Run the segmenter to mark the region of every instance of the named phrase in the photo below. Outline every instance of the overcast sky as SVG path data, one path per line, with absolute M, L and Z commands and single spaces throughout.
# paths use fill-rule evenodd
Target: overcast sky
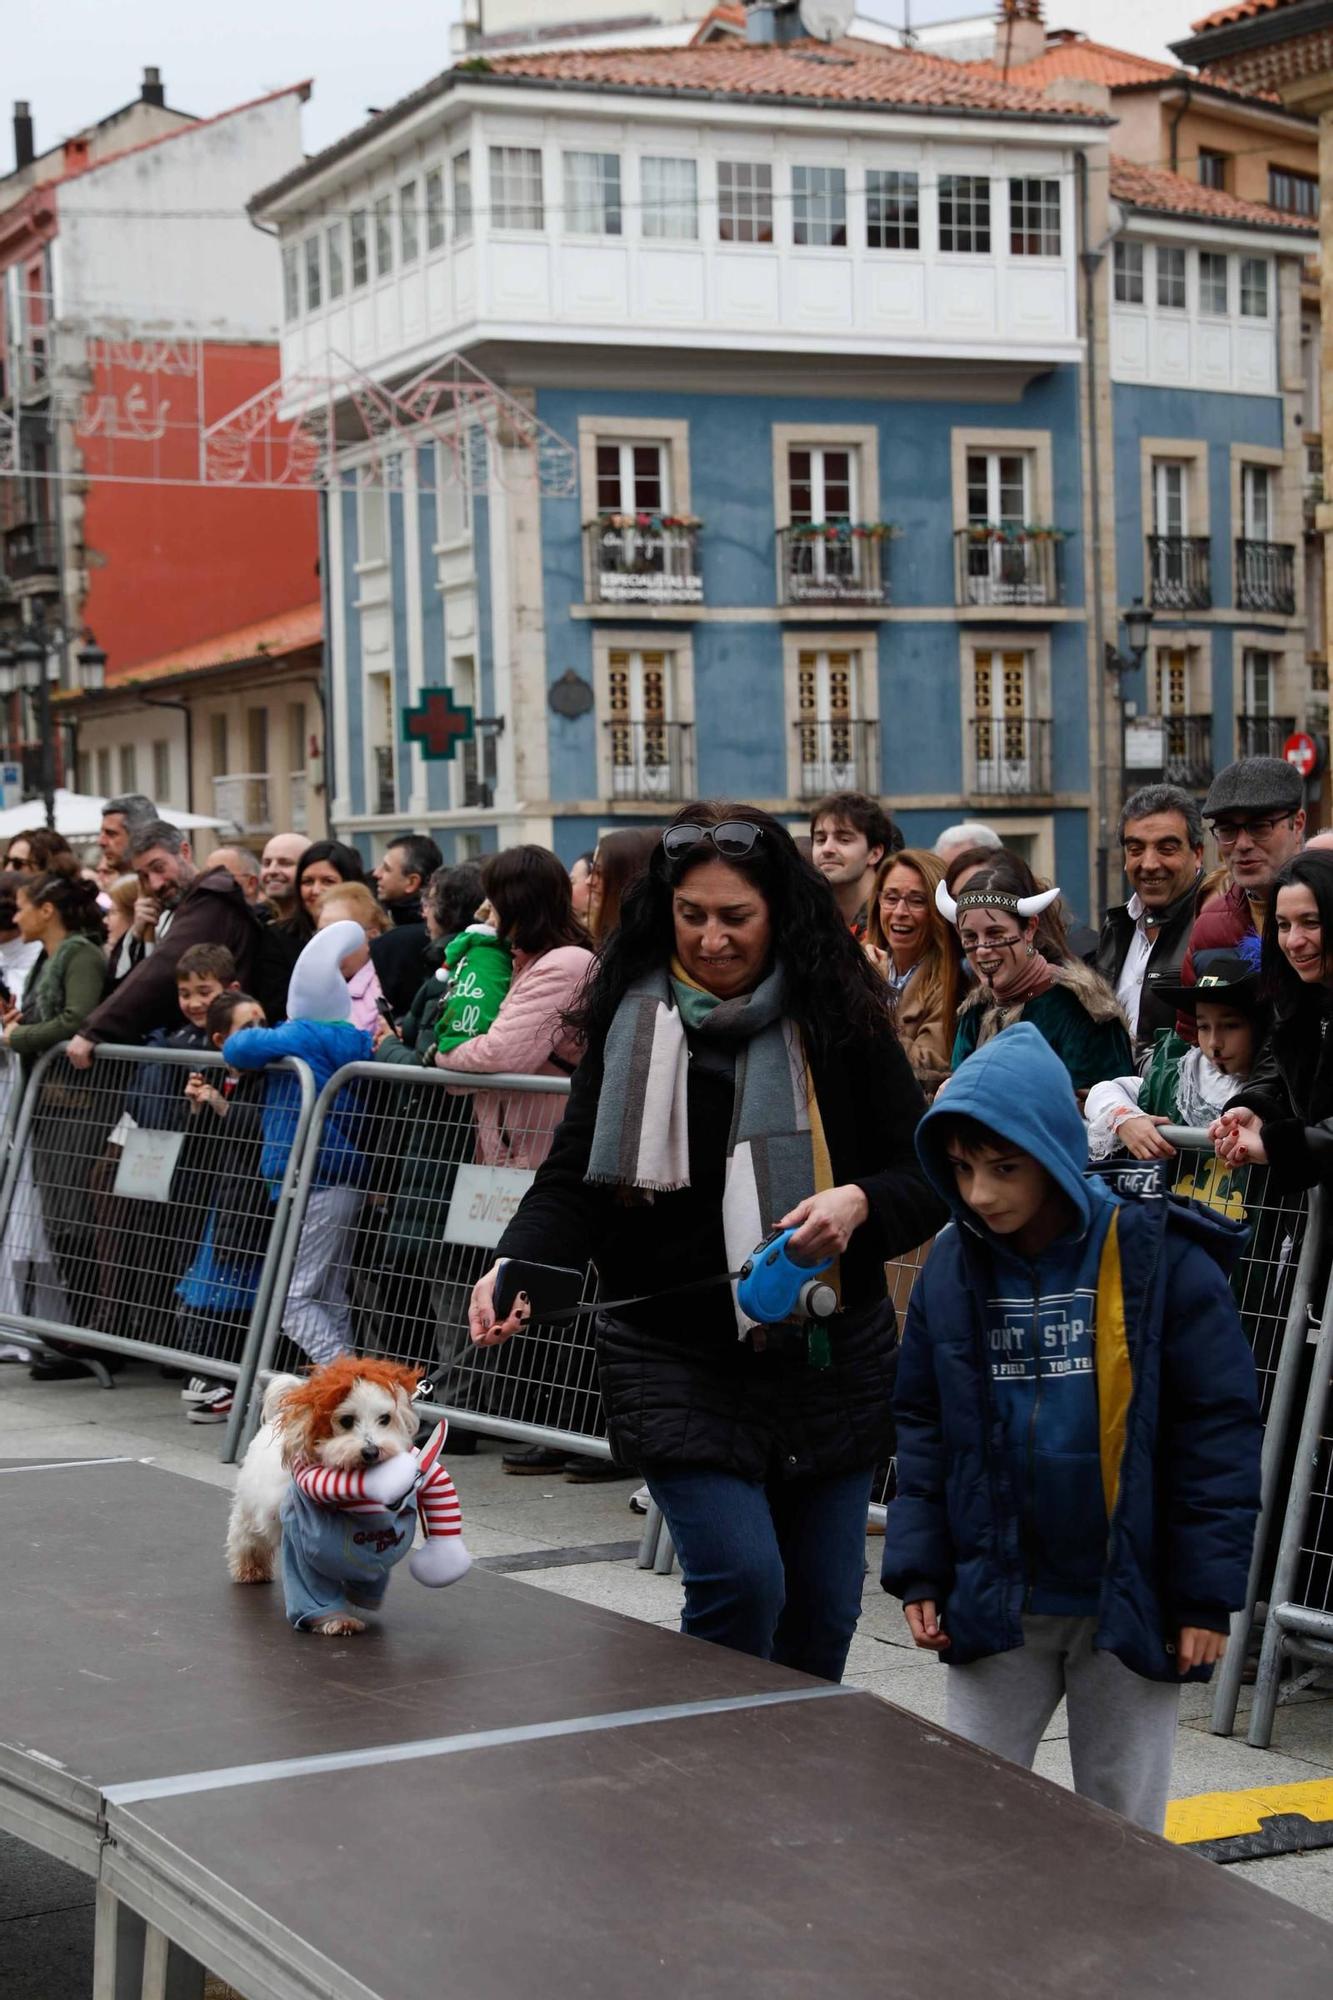
M 364 120 L 369 108 L 383 108 L 450 64 L 451 0 L 223 0 L 216 13 L 175 0 L 40 0 L 25 7 L 9 0 L 3 42 L 4 97 L 31 100 L 41 150 L 137 95 L 143 65 L 156 64 L 163 72 L 169 105 L 204 116 L 305 78 L 314 78 L 314 95 L 304 114 L 307 150 L 316 151 Z M 1120 0 L 1112 11 L 1105 0 L 1047 0 L 1047 20 L 1094 33 L 1145 53 L 1163 54 L 1163 41 L 1183 34 L 1191 16 L 1207 10 L 1198 0 Z M 900 22 L 905 3 L 915 24 L 983 13 L 986 0 L 861 0 L 866 13 L 887 21 Z M 0 143 L 0 172 L 12 163 L 12 139 L 7 128 Z M 626 0 L 625 12 L 651 11 L 652 0 Z

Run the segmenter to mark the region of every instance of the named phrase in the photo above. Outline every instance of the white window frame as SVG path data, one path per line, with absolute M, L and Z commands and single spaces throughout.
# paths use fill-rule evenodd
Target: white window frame
M 474 229 L 474 214 L 472 168 L 472 155 L 469 147 L 454 154 L 450 162 L 450 194 L 453 242 L 458 243 L 470 240 Z
M 372 231 L 374 255 L 374 276 L 377 282 L 392 275 L 394 267 L 394 243 L 393 212 L 394 200 L 392 192 L 384 192 L 375 199 L 372 209 Z
M 619 237 L 623 234 L 623 203 L 621 161 L 619 153 L 567 148 L 562 155 L 562 180 L 564 196 L 564 234 L 592 238 Z
M 1245 646 L 1242 655 L 1242 696 L 1241 715 L 1251 720 L 1270 720 L 1277 711 L 1275 699 L 1281 670 L 1281 653 L 1269 647 Z
M 848 241 L 846 174 L 844 168 L 798 163 L 791 167 L 791 188 L 793 244 L 801 248 L 846 248 Z
M 1199 311 L 1201 316 L 1217 318 L 1229 318 L 1231 314 L 1231 259 L 1225 252 L 1199 251 L 1198 256 Z M 1209 266 L 1220 266 L 1223 280 L 1223 302 L 1220 307 L 1210 302 L 1209 293 L 1210 283 Z
M 370 281 L 370 239 L 369 210 L 363 206 L 349 211 L 349 267 L 350 289 L 354 291 L 364 289 Z
M 1032 793 L 1036 785 L 1029 726 L 1038 720 L 1035 709 L 1037 673 L 1034 648 L 1010 641 L 1002 647 L 972 646 L 969 692 L 972 703 L 971 731 L 972 777 L 976 793 L 999 797 Z M 1006 674 L 1013 659 L 1019 660 L 1022 683 L 1022 707 L 1016 717 L 1011 717 L 1005 705 Z M 990 680 L 989 699 L 983 712 L 977 703 L 977 688 L 984 671 Z M 1018 723 L 1018 755 L 1013 757 L 1007 729 L 1012 720 Z M 989 734 L 983 747 L 982 728 Z
M 729 246 L 772 246 L 777 239 L 774 213 L 773 168 L 769 161 L 727 159 L 717 161 L 717 215 L 718 241 Z
M 655 242 L 697 242 L 699 237 L 698 193 L 698 167 L 694 158 L 668 155 L 645 155 L 640 160 L 642 235 L 645 240 Z M 679 185 L 673 193 L 671 185 L 674 179 Z
M 593 637 L 593 673 L 597 730 L 597 783 L 599 799 L 619 799 L 622 810 L 632 815 L 640 805 L 646 817 L 661 809 L 657 800 L 628 797 L 624 779 L 617 783 L 612 753 L 611 730 L 602 726 L 612 719 L 611 693 L 612 655 L 664 654 L 667 719 L 676 724 L 695 724 L 693 644 L 687 628 L 625 627 L 595 629 Z M 686 788 L 695 787 L 693 727 L 679 732 L 681 772 Z M 667 755 L 664 784 L 670 786 L 671 755 Z M 663 801 L 671 796 L 663 789 Z
M 877 253 L 905 252 L 918 255 L 921 248 L 922 212 L 919 174 L 913 170 L 871 167 L 866 169 L 866 248 Z M 897 236 L 897 241 L 883 241 L 886 236 Z M 875 241 L 876 232 L 881 240 Z
M 1144 307 L 1146 300 L 1145 245 L 1132 239 L 1117 238 L 1114 245 L 1114 265 L 1113 287 L 1114 303 Z
M 320 310 L 323 302 L 323 275 L 320 232 L 316 231 L 305 238 L 302 247 L 302 257 L 305 311 L 311 313 Z
M 1240 261 L 1239 309 L 1241 318 L 1268 320 L 1271 316 L 1273 299 L 1273 282 L 1270 260 L 1265 257 L 1243 257 Z
M 545 198 L 542 148 L 493 144 L 488 148 L 490 219 L 492 231 L 507 233 L 538 234 L 545 228 Z
M 1156 309 L 1161 312 L 1187 312 L 1189 308 L 1189 252 L 1183 245 L 1156 244 L 1154 248 L 1154 294 Z M 1179 275 L 1181 295 L 1178 300 L 1164 298 L 1164 283 L 1169 271 L 1171 275 L 1171 287 L 1174 292 L 1174 276 Z
M 1009 205 L 1009 249 L 1011 257 L 1059 259 L 1063 256 L 1064 226 L 1062 190 L 1059 179 L 1028 175 L 1011 177 L 1008 183 Z M 1027 246 L 1034 236 L 1040 245 L 1035 250 Z
M 984 173 L 949 173 L 940 175 L 938 181 L 937 244 L 941 256 L 992 256 L 994 252 L 994 204 L 990 176 Z M 946 231 L 953 235 L 954 241 L 946 243 Z
M 428 256 L 444 248 L 447 240 L 446 204 L 443 167 L 437 162 L 426 169 L 422 177 L 423 203 L 425 226 L 425 249 Z
M 421 250 L 421 231 L 419 209 L 419 179 L 414 176 L 402 182 L 398 190 L 398 248 L 400 265 L 405 267 L 418 261 Z
M 297 240 L 292 240 L 282 245 L 281 261 L 282 279 L 283 316 L 286 323 L 294 323 L 301 315 L 300 255 Z
M 1267 465 L 1246 461 L 1241 465 L 1241 533 L 1244 540 L 1266 543 L 1276 543 L 1276 481 L 1274 469 Z
M 798 724 L 802 719 L 799 696 L 802 655 L 850 655 L 852 669 L 851 700 L 852 713 L 848 720 L 858 725 L 879 725 L 878 653 L 875 641 L 845 627 L 826 630 L 806 627 L 783 631 L 784 699 L 788 795 L 799 803 L 813 787 L 813 777 L 802 778 L 811 767 L 803 760 Z M 821 775 L 834 775 L 833 761 L 820 759 Z M 859 731 L 850 739 L 854 763 Z M 831 791 L 838 788 L 834 783 L 822 784 L 817 789 Z M 883 789 L 880 783 L 870 783 L 869 790 L 874 794 Z M 870 743 L 877 744 L 876 730 L 869 730 Z M 846 788 L 865 789 L 860 783 Z M 876 749 L 882 763 L 882 745 Z
M 328 280 L 328 297 L 331 304 L 342 297 L 346 288 L 347 264 L 345 245 L 345 223 L 340 219 L 330 223 L 325 230 L 326 250 L 326 264 Z

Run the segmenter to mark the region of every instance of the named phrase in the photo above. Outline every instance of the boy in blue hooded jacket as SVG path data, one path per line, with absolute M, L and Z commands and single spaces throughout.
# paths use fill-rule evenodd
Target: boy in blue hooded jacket
M 1156 1832 L 1165 1820 L 1181 1678 L 1206 1679 L 1224 1649 L 1231 1611 L 1243 1605 L 1259 1498 L 1260 1425 L 1253 1363 L 1226 1276 L 1245 1236 L 1243 1226 L 1164 1194 L 1137 1172 L 1132 1193 L 1087 1175 L 1086 1131 L 1064 1066 L 1031 1024 L 1015 1024 L 964 1062 L 916 1131 L 925 1173 L 954 1211 L 913 1291 L 897 1376 L 898 1493 L 887 1514 L 882 1584 L 902 1599 L 914 1641 L 949 1664 L 948 1722 L 957 1733 L 1027 1767 L 1061 1698 L 1066 1696 L 1075 1789 Z

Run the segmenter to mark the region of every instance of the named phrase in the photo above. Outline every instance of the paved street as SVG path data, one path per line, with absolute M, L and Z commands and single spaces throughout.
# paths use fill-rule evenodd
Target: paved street
M 498 1443 L 486 1441 L 478 1455 L 451 1464 L 463 1504 L 466 1536 L 475 1556 L 523 1577 L 525 1582 L 668 1627 L 678 1623 L 680 1579 L 638 1571 L 629 1553 L 642 1525 L 627 1507 L 633 1481 L 582 1488 L 558 1479 L 503 1476 Z M 184 1423 L 175 1384 L 162 1381 L 155 1369 L 134 1365 L 108 1393 L 89 1383 L 33 1384 L 21 1366 L 0 1371 L 0 1459 L 132 1455 L 225 1489 L 233 1472 L 216 1461 L 221 1430 Z M 87 1991 L 91 1974 L 92 1890 L 87 1880 L 0 1836 L 0 1991 L 7 2000 L 71 2000 Z M 1206 1690 L 1186 1692 L 1172 1786 L 1176 1797 L 1333 1778 L 1333 1695 L 1305 1691 L 1279 1708 L 1272 1750 L 1251 1750 L 1242 1738 L 1248 1693 L 1243 1697 L 1241 1733 L 1228 1741 L 1208 1732 Z M 864 1617 L 850 1656 L 848 1679 L 927 1718 L 944 1720 L 944 1668 L 907 1646 L 900 1608 L 877 1587 L 879 1542 L 869 1540 Z M 1230 1870 L 1333 1921 L 1333 1848 L 1312 1854 L 1239 1865 Z M 1036 1768 L 1057 1783 L 1070 1783 L 1063 1713 L 1049 1731 Z

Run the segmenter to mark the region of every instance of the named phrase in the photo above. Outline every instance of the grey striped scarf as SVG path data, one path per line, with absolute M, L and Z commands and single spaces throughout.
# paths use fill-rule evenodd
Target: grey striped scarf
M 784 1016 L 785 980 L 779 966 L 751 993 L 718 1003 L 691 1028 L 702 1039 L 735 1044 L 734 1105 L 725 1171 L 723 1225 L 729 1270 L 735 1271 L 777 1220 L 817 1189 L 806 1062 L 798 1031 Z M 687 1034 L 667 970 L 662 967 L 629 988 L 616 1011 L 605 1045 L 604 1072 L 586 1182 L 637 1189 L 649 1196 L 689 1187 L 687 1084 L 689 1056 Z

